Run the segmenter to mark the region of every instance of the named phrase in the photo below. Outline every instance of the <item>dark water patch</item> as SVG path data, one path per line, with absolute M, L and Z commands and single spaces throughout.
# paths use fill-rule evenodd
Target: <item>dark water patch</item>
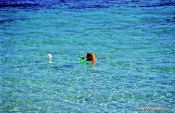
M 20 1 L 22 0 L 17 0 L 11 1 L 13 0 L 4 0 L 0 1 L 0 8 L 7 7 L 24 7 L 22 8 L 33 7 L 50 6 L 60 4 L 68 5 L 69 8 L 77 9 L 90 8 L 103 8 L 108 7 L 114 4 L 127 4 L 129 3 L 134 4 L 138 4 L 142 7 L 153 7 L 170 6 L 174 6 L 175 4 L 175 2 L 170 0 L 160 1 L 156 0 L 152 1 L 134 0 L 89 0 L 91 1 L 83 0 L 26 0 Z
M 0 5 L 5 5 L 3 6 L 7 5 L 8 7 L 8 5 L 12 6 L 25 5 L 25 6 L 28 5 L 26 6 L 31 5 L 41 4 L 39 5 L 44 4 L 53 4 L 63 2 L 66 0 L 1 0 L 0 3 Z
M 69 68 L 73 68 L 74 66 L 70 64 L 66 64 L 60 67 Z
M 61 3 L 65 3 L 67 1 L 65 0 L 60 0 Z
M 145 4 L 141 4 L 140 7 L 156 7 L 169 6 L 175 6 L 175 2 L 159 2 L 157 3 L 151 3 Z
M 88 1 L 80 0 L 76 1 L 78 0 L 73 0 L 69 1 L 66 1 L 65 4 L 66 6 L 67 4 L 68 8 L 73 9 L 82 9 L 97 8 L 109 8 L 111 6 L 118 4 L 127 4 L 132 2 L 132 0 L 94 0 Z
M 110 6 L 114 4 L 123 4 L 132 2 L 135 3 L 135 1 L 129 0 L 89 0 L 91 1 L 83 0 L 36 0 L 38 1 L 34 0 L 22 0 L 24 1 L 18 0 L 13 0 L 15 1 L 9 0 L 2 0 L 0 3 L 0 8 L 8 7 L 17 8 L 15 7 L 22 8 L 28 8 L 43 7 L 55 5 L 59 4 L 63 4 L 67 6 L 72 9 L 76 9 L 93 8 L 105 8 Z
M 0 24 L 6 23 L 10 23 L 16 21 L 22 21 L 28 19 L 26 18 L 6 18 L 8 19 L 4 19 L 0 20 Z
M 0 4 L 0 8 L 7 7 L 36 7 L 40 5 L 38 4 L 27 3 L 24 3 L 20 4 Z
M 170 23 L 174 23 L 175 21 L 175 17 L 167 19 L 166 20 L 165 18 L 166 22 Z
M 0 24 L 13 22 L 15 20 L 13 19 L 3 19 L 5 20 L 0 20 Z
M 69 5 L 69 8 L 72 9 L 80 9 L 93 8 L 107 8 L 110 6 L 106 4 L 91 4 L 85 3 L 81 3 L 79 4 L 73 5 Z
M 60 0 L 51 0 L 53 1 L 47 0 L 37 0 L 39 1 L 31 0 L 26 0 L 22 1 L 16 0 L 13 1 L 9 0 L 8 1 L 2 0 L 4 1 L 0 2 L 0 9 L 9 8 L 13 8 L 28 9 L 34 9 L 42 7 L 49 7 L 53 5 L 55 5 L 59 3 L 61 3 L 59 2 L 64 0 L 62 0 L 58 1 Z
M 71 64 L 63 64 L 65 65 L 57 66 L 52 67 L 57 70 L 67 69 L 71 69 L 75 67 Z

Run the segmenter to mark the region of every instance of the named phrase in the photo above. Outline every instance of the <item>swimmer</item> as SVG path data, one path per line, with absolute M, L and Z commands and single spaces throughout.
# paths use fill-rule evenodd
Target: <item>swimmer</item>
M 87 53 L 86 56 L 82 56 L 81 59 L 82 60 L 91 61 L 93 63 L 91 64 L 96 64 L 96 58 L 94 54 L 92 53 Z

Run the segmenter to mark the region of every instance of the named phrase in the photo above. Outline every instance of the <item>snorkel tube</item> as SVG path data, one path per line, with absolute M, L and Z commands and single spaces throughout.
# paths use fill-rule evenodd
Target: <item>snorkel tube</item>
M 82 56 L 83 57 L 79 57 L 79 62 L 81 63 L 85 63 L 86 61 L 86 57 Z

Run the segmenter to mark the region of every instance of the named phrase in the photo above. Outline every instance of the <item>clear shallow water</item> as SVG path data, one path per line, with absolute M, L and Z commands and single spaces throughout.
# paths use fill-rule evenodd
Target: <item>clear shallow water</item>
M 143 105 L 160 105 L 166 108 L 175 110 L 175 89 L 175 30 L 174 18 L 175 9 L 173 6 L 151 7 L 139 7 L 138 4 L 131 3 L 116 5 L 106 8 L 93 8 L 71 9 L 66 6 L 56 6 L 48 8 L 27 9 L 13 8 L 5 8 L 0 10 L 0 55 L 0 69 L 1 73 L 0 80 L 0 112 L 51 112 L 105 112 L 128 113 L 137 112 Z M 98 59 L 96 65 L 84 64 L 79 63 L 78 57 L 92 50 L 96 55 Z M 48 63 L 47 56 L 48 52 L 53 55 L 52 63 Z

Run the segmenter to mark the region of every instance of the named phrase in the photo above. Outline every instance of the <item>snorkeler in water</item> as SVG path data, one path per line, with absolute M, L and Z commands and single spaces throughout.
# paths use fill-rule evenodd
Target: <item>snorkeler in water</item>
M 90 61 L 93 63 L 91 64 L 96 64 L 96 58 L 94 54 L 95 53 L 87 53 L 86 56 L 82 56 L 81 59 L 81 60 Z

